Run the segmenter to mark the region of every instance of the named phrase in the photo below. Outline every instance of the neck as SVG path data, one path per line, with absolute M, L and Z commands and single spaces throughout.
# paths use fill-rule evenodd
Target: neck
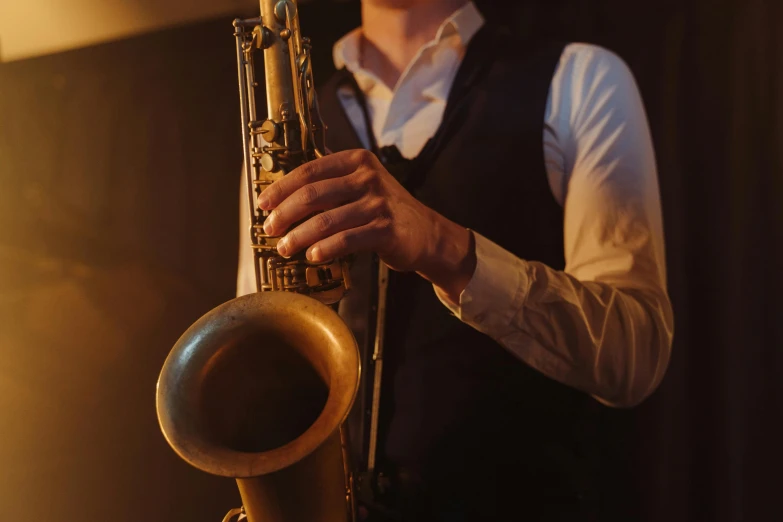
M 363 0 L 362 5 L 362 66 L 376 74 L 388 87 L 393 88 L 400 76 L 421 46 L 434 38 L 439 27 L 448 16 L 469 1 L 467 0 Z

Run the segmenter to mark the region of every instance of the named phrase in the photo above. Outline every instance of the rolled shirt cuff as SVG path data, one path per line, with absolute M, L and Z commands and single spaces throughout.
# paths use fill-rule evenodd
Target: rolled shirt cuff
M 504 333 L 523 305 L 529 283 L 529 264 L 476 232 L 472 231 L 475 239 L 476 259 L 476 268 L 470 281 L 460 295 L 458 304 L 454 303 L 438 287 L 434 287 L 436 294 L 441 302 L 459 319 L 481 331 L 495 337 Z

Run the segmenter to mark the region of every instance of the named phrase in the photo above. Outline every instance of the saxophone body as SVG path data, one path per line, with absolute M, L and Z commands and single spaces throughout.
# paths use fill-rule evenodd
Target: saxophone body
M 303 163 L 322 156 L 325 127 L 319 116 L 310 63 L 310 42 L 300 34 L 297 4 L 294 0 L 260 0 L 260 18 L 234 21 L 237 54 L 245 175 L 250 213 L 248 229 L 251 239 L 257 292 L 231 300 L 205 314 L 185 332 L 168 355 L 158 380 L 156 403 L 160 428 L 172 448 L 188 463 L 208 473 L 236 479 L 243 506 L 227 513 L 225 521 L 244 515 L 249 522 L 354 522 L 355 514 L 353 479 L 345 422 L 359 388 L 360 354 L 352 332 L 331 307 L 351 288 L 346 260 L 338 259 L 313 266 L 301 254 L 285 259 L 276 250 L 278 238 L 265 235 L 262 226 L 267 213 L 256 208 L 256 197 L 272 183 Z M 256 56 L 262 52 L 267 114 L 263 120 L 256 115 Z

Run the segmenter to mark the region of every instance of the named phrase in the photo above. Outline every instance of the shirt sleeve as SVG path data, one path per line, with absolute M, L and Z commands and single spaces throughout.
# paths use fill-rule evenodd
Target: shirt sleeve
M 673 332 L 673 314 L 666 290 L 664 241 L 656 167 L 645 111 L 632 74 L 620 58 L 603 48 L 574 43 L 565 49 L 550 88 L 544 135 L 544 154 L 551 190 L 564 209 L 565 270 L 559 271 L 533 260 L 522 260 L 474 231 L 477 261 L 475 273 L 455 304 L 436 288 L 439 299 L 461 320 L 495 339 L 526 363 L 554 380 L 591 394 L 602 403 L 617 407 L 631 407 L 641 402 L 658 387 L 669 362 Z
M 250 212 L 247 201 L 247 189 L 245 181 L 244 169 L 243 167 L 240 186 L 239 217 L 239 248 L 238 263 L 237 286 L 236 293 L 237 297 L 255 292 L 255 272 L 253 264 L 253 256 L 250 244 L 249 224 L 250 220 L 249 212 Z

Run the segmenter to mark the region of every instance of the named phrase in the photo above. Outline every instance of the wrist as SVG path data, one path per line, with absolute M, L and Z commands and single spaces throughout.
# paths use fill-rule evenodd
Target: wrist
M 475 241 L 471 231 L 449 220 L 433 211 L 432 226 L 432 235 L 417 273 L 439 288 L 453 303 L 458 304 L 460 295 L 472 278 L 476 265 Z

